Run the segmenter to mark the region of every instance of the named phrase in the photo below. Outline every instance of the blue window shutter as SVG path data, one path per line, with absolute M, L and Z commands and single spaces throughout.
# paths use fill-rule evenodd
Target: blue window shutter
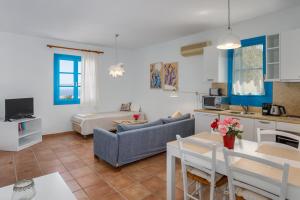
M 227 54 L 228 60 L 228 95 L 230 99 L 230 103 L 233 105 L 245 105 L 261 107 L 263 102 L 264 103 L 272 103 L 273 97 L 273 83 L 269 82 L 264 82 L 265 91 L 265 95 L 245 95 L 241 96 L 232 94 L 232 82 L 233 64 L 233 60 L 234 50 L 228 50 Z M 259 37 L 252 38 L 250 39 L 246 39 L 241 41 L 242 47 L 245 47 L 259 44 L 263 44 L 263 73 L 265 76 L 266 72 L 266 36 L 261 36 Z
M 76 104 L 80 104 L 80 100 L 78 90 L 78 74 L 79 76 L 78 69 L 78 64 L 81 60 L 80 56 L 69 55 L 61 54 L 54 54 L 54 82 L 53 80 L 54 86 L 53 84 L 54 92 L 54 105 L 59 105 Z M 60 68 L 60 60 L 66 60 L 73 61 L 74 65 L 73 68 L 73 73 L 69 73 L 74 75 L 73 76 L 73 98 L 71 99 L 61 99 L 60 96 L 60 88 L 64 86 L 60 86 L 60 73 L 61 75 Z

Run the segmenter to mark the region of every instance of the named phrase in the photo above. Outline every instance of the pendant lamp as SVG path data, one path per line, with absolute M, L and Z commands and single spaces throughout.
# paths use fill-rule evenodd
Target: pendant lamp
M 235 49 L 241 47 L 241 45 L 240 38 L 232 32 L 230 14 L 230 0 L 228 0 L 228 25 L 227 29 L 228 29 L 226 34 L 225 34 L 221 37 L 219 39 L 217 48 L 219 49 L 226 50 L 231 49 Z
M 117 61 L 119 61 L 118 56 L 118 45 L 117 40 L 119 36 L 119 34 L 116 34 L 115 37 L 115 64 L 110 66 L 109 69 L 109 75 L 110 75 L 115 78 L 123 76 L 123 75 L 125 72 L 124 68 L 124 64 L 119 62 Z

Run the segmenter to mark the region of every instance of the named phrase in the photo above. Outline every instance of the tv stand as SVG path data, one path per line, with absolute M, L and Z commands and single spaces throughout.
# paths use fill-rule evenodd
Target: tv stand
M 26 148 L 38 143 L 42 141 L 42 119 L 38 117 L 33 117 L 32 115 L 32 118 L 26 118 L 14 120 L 9 119 L 10 122 L 6 121 L 1 121 L 0 124 L 0 150 L 7 151 L 19 151 Z
M 27 115 L 29 116 L 25 116 L 25 118 L 33 119 L 36 118 L 36 117 L 32 115 Z
M 4 122 L 5 121 L 6 122 L 10 122 L 20 120 L 28 119 L 32 119 L 37 118 L 35 116 L 31 115 L 23 115 L 25 116 L 20 116 L 17 118 L 5 118 Z

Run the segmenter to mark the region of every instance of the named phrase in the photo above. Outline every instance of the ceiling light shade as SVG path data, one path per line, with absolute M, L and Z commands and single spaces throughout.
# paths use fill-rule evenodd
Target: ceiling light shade
M 219 38 L 218 44 L 217 47 L 219 49 L 225 50 L 232 49 L 240 48 L 241 46 L 241 42 L 239 37 L 234 34 L 233 34 L 231 30 L 228 30 L 227 34 L 226 34 Z
M 120 77 L 123 76 L 124 72 L 125 74 L 124 66 L 123 68 L 124 64 L 123 63 L 119 63 L 115 65 L 111 65 L 109 68 L 109 75 L 110 75 L 114 78 Z
M 227 29 L 228 29 L 227 33 L 221 37 L 220 38 L 218 42 L 217 48 L 220 49 L 224 50 L 240 48 L 241 46 L 240 38 L 234 34 L 232 32 L 231 26 L 230 9 L 230 0 L 228 0 L 228 25 Z
M 114 78 L 121 77 L 125 73 L 124 64 L 122 63 L 118 63 L 118 50 L 117 39 L 119 36 L 119 34 L 116 34 L 115 37 L 115 63 L 116 63 L 118 64 L 111 65 L 109 68 L 109 75 L 110 75 Z

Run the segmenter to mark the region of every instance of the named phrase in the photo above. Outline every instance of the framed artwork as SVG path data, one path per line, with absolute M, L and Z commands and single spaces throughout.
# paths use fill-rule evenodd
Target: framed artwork
M 174 63 L 165 63 L 163 67 L 163 88 L 164 90 L 168 90 L 172 91 L 174 90 L 178 90 L 178 63 L 176 62 Z
M 153 89 L 161 89 L 162 87 L 163 82 L 162 77 L 163 77 L 162 74 L 163 63 L 161 62 L 156 63 L 150 64 L 150 88 Z

